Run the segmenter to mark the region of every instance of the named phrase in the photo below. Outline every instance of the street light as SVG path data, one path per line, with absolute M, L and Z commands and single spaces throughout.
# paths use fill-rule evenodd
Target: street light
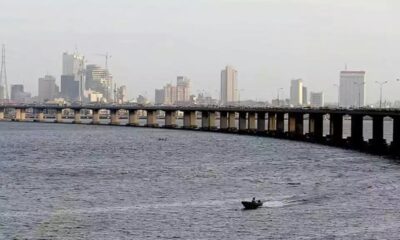
M 338 102 L 337 103 L 338 108 L 340 104 L 339 100 L 340 92 L 340 86 L 337 84 L 332 85 L 337 88 L 338 97 L 337 100 Z
M 358 103 L 359 107 L 358 105 L 359 109 L 361 106 L 361 92 L 360 90 L 361 86 L 362 86 L 366 84 L 366 82 L 358 83 L 359 82 L 354 82 L 352 83 L 358 86 Z
M 377 80 L 375 83 L 379 85 L 380 85 L 380 108 L 382 108 L 382 91 L 383 85 L 388 83 L 388 81 L 378 82 Z
M 279 108 L 280 104 L 280 95 L 279 95 L 281 90 L 283 90 L 283 88 L 278 88 L 277 91 L 277 104 Z

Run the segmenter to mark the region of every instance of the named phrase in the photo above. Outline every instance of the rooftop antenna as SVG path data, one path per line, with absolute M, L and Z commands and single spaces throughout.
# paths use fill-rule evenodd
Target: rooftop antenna
M 7 77 L 6 69 L 5 52 L 5 46 L 6 45 L 2 44 L 2 57 L 0 75 L 0 88 L 1 92 L 0 93 L 0 97 L 5 99 L 8 100 L 9 98 L 8 88 Z M 4 83 L 3 81 L 4 78 Z

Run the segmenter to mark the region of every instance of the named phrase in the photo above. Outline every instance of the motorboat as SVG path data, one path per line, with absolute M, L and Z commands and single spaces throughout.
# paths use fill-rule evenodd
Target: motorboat
M 257 208 L 262 206 L 263 205 L 263 201 L 262 203 L 259 199 L 258 201 L 242 201 L 242 203 L 245 209 L 257 209 Z

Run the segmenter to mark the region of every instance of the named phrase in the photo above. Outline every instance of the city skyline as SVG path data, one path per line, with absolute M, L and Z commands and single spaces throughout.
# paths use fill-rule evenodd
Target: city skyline
M 37 95 L 37 79 L 47 74 L 55 76 L 60 85 L 61 61 L 59 54 L 68 50 L 72 52 L 75 47 L 91 62 L 104 66 L 104 58 L 99 56 L 98 52 L 108 52 L 112 55 L 109 64 L 115 78 L 120 85 L 126 85 L 130 99 L 147 92 L 151 100 L 153 91 L 164 82 L 170 82 L 178 75 L 191 76 L 193 93 L 204 90 L 216 97 L 220 85 L 219 76 L 220 68 L 231 63 L 240 73 L 239 89 L 245 89 L 241 94 L 241 99 L 256 99 L 270 102 L 276 95 L 276 89 L 283 88 L 282 96 L 288 99 L 290 79 L 302 78 L 309 91 L 324 91 L 326 102 L 337 102 L 337 90 L 333 85 L 339 83 L 339 73 L 347 63 L 349 69 L 367 71 L 366 81 L 367 103 L 376 103 L 379 99 L 379 92 L 374 81 L 390 81 L 384 87 L 384 100 L 395 100 L 400 84 L 394 80 L 399 78 L 397 51 L 400 36 L 397 32 L 400 20 L 394 8 L 400 4 L 395 1 L 350 1 L 324 1 L 289 1 L 285 3 L 278 1 L 218 1 L 215 5 L 211 0 L 185 4 L 181 1 L 162 1 L 133 2 L 121 0 L 114 4 L 98 0 L 99 12 L 115 18 L 100 19 L 86 12 L 90 7 L 90 1 L 80 1 L 80 11 L 72 11 L 75 5 L 66 1 L 58 1 L 56 5 L 50 1 L 33 2 L 29 1 L 6 1 L 0 27 L 4 30 L 0 40 L 6 44 L 8 85 L 23 84 L 33 95 Z M 29 14 L 28 10 L 42 9 L 43 14 L 39 16 Z M 318 10 L 324 10 L 329 15 L 322 15 Z M 78 25 L 76 19 L 86 19 Z M 43 24 L 43 18 L 52 20 Z M 95 27 L 90 24 L 98 21 Z M 161 8 L 152 8 L 157 4 Z

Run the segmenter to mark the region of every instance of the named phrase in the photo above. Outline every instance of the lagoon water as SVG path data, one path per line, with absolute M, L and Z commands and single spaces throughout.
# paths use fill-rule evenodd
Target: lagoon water
M 0 239 L 398 239 L 400 231 L 400 165 L 392 160 L 353 151 L 306 143 L 260 137 L 202 132 L 106 126 L 36 123 L 0 122 Z M 265 201 L 263 208 L 250 211 L 243 211 L 240 202 L 254 196 Z

